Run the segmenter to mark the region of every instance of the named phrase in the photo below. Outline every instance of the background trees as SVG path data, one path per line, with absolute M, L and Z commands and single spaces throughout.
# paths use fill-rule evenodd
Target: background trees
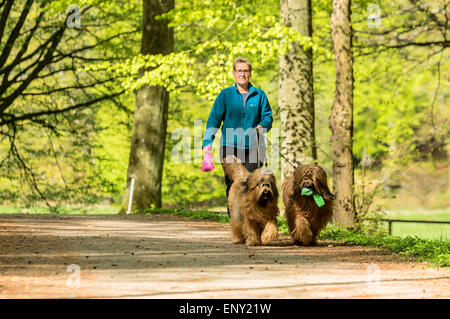
M 290 163 L 296 165 L 310 163 L 317 158 L 315 141 L 314 112 L 313 67 L 312 47 L 307 46 L 303 47 L 296 41 L 290 51 L 280 56 L 278 102 L 280 108 L 281 128 L 281 151 Z M 311 38 L 313 33 L 312 26 L 312 9 L 310 0 L 293 1 L 283 0 L 280 3 L 280 13 L 282 24 L 293 29 L 303 36 Z M 294 169 L 287 161 L 282 161 L 282 177 L 291 176 Z
M 135 177 L 136 182 L 131 206 L 131 210 L 142 210 L 153 205 L 161 208 L 161 188 L 168 114 L 169 94 L 163 86 L 154 86 L 144 85 L 137 90 L 136 97 L 130 155 L 127 173 L 128 181 L 120 212 L 126 212 L 128 204 L 131 181 L 130 175 Z M 174 9 L 174 0 L 161 1 L 147 0 L 143 3 L 143 13 L 141 54 L 145 55 L 168 54 L 173 50 L 173 30 L 168 27 L 169 20 L 155 18 Z M 139 71 L 143 73 L 148 70 L 143 69 Z
M 331 25 L 335 56 L 336 80 L 336 86 L 334 99 L 330 117 L 330 126 L 332 133 L 331 141 L 332 145 L 333 163 L 333 188 L 336 196 L 334 214 L 335 221 L 347 227 L 353 226 L 354 222 L 354 204 L 353 193 L 354 177 L 353 154 L 353 61 L 352 35 L 351 12 L 351 0 L 334 0 L 331 21 Z
M 100 159 L 93 152 L 99 132 L 103 127 L 95 114 L 105 105 L 129 112 L 129 108 L 123 104 L 121 96 L 125 91 L 117 85 L 118 76 L 104 72 L 89 71 L 85 69 L 88 64 L 98 61 L 119 61 L 134 50 L 123 45 L 124 41 L 137 35 L 138 29 L 134 23 L 117 22 L 118 10 L 115 5 L 122 4 L 122 12 L 133 12 L 133 7 L 124 2 L 113 5 L 100 1 L 83 1 L 84 7 L 78 12 L 68 10 L 68 1 L 2 1 L 0 5 L 0 123 L 1 153 L 0 164 L 4 187 L 1 191 L 4 199 L 23 200 L 44 199 L 48 202 L 54 198 L 79 198 L 84 191 L 95 189 L 103 184 L 102 179 L 92 178 L 92 162 Z M 79 13 L 81 20 L 80 27 L 67 22 L 70 17 Z
M 253 83 L 266 91 L 275 115 L 274 127 L 281 127 L 279 96 L 280 57 L 298 47 L 312 56 L 314 99 L 314 125 L 317 160 L 332 177 L 332 158 L 331 131 L 328 125 L 335 89 L 335 71 L 331 25 L 332 3 L 326 0 L 312 2 L 312 34 L 298 33 L 282 24 L 280 1 L 271 0 L 237 1 L 226 0 L 208 1 L 175 1 L 175 9 L 160 17 L 169 20 L 174 32 L 173 50 L 170 54 L 141 55 L 142 1 L 80 1 L 81 29 L 68 28 L 66 24 L 69 1 L 4 1 L 0 3 L 1 59 L 2 89 L 0 103 L 6 107 L 1 115 L 0 195 L 4 203 L 30 204 L 46 196 L 50 204 L 89 202 L 121 204 L 126 183 L 136 91 L 145 86 L 164 86 L 170 95 L 161 196 L 163 205 L 170 206 L 222 208 L 225 202 L 222 171 L 217 169 L 207 174 L 200 172 L 200 163 L 174 163 L 170 151 L 180 141 L 171 132 L 185 127 L 193 137 L 193 120 L 203 120 L 204 126 L 213 99 L 222 88 L 232 84 L 231 63 L 236 54 L 248 56 L 254 63 Z M 391 205 L 409 203 L 447 205 L 448 183 L 446 170 L 448 165 L 448 68 L 448 6 L 446 1 L 379 1 L 374 10 L 371 1 L 356 0 L 351 3 L 354 47 L 353 134 L 352 160 L 355 170 L 354 192 L 356 200 L 376 188 L 379 199 Z M 410 176 L 432 177 L 438 181 L 418 190 L 413 188 Z M 191 159 L 200 154 L 191 138 Z M 23 21 L 19 34 L 12 30 Z M 396 195 L 404 199 L 381 198 Z M 281 181 L 281 171 L 275 168 L 277 176 Z M 306 142 L 313 138 L 301 136 Z

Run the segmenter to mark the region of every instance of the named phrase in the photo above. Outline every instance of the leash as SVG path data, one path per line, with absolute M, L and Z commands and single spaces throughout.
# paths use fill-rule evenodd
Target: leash
M 257 133 L 257 167 L 260 168 L 259 166 L 260 164 L 260 140 L 259 136 L 260 134 L 258 130 L 259 129 L 256 129 Z M 267 167 L 267 158 L 264 162 L 264 166 Z
M 259 133 L 258 129 L 257 131 L 258 143 L 258 160 L 259 158 L 259 135 L 261 134 L 269 144 L 270 145 L 272 146 L 272 144 L 268 138 L 263 134 Z M 280 154 L 282 158 L 291 165 L 291 166 L 295 171 L 296 167 L 279 151 L 278 150 L 279 156 Z M 265 162 L 266 168 L 267 166 L 267 162 Z

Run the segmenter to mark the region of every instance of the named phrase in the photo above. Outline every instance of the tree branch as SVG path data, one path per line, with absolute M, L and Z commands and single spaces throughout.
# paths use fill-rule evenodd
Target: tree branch
M 50 47 L 47 51 L 44 58 L 36 67 L 27 78 L 16 90 L 3 100 L 3 102 L 0 106 L 0 116 L 12 103 L 27 87 L 31 81 L 35 79 L 38 74 L 45 66 L 51 62 L 53 53 L 55 49 L 61 40 L 65 29 L 65 25 L 59 31 L 55 33 L 54 38 Z
M 7 20 L 8 17 L 12 8 L 14 1 L 15 0 L 8 0 L 6 3 L 6 5 L 2 12 L 1 16 L 0 17 L 0 44 L 2 40 Z M 4 2 L 3 1 L 2 6 L 4 5 Z
M 0 127 L 2 126 L 20 122 L 21 121 L 31 120 L 32 119 L 43 116 L 55 115 L 67 112 L 71 110 L 80 109 L 84 108 L 104 100 L 111 99 L 120 95 L 126 91 L 122 89 L 122 91 L 112 94 L 100 97 L 96 99 L 82 103 L 77 104 L 61 109 L 53 110 L 49 110 L 31 113 L 19 116 L 16 116 L 12 114 L 4 113 L 0 122 Z
M 30 10 L 33 2 L 35 0 L 27 0 L 27 1 L 16 24 L 11 33 L 3 49 L 3 51 L 1 55 L 0 56 L 0 67 L 4 67 L 3 66 L 7 59 L 11 51 L 16 40 L 19 36 L 20 35 L 20 31 L 24 24 Z

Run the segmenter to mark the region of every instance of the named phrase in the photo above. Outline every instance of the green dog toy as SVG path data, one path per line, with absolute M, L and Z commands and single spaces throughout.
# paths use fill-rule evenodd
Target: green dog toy
M 301 196 L 302 195 L 310 196 L 313 195 L 313 197 L 318 207 L 321 207 L 326 204 L 325 203 L 323 197 L 320 195 L 316 193 L 313 193 L 313 191 L 307 188 L 302 188 L 301 192 Z

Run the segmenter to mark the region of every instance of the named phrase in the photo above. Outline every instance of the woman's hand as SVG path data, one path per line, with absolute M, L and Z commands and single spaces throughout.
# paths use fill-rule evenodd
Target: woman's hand
M 205 153 L 207 151 L 211 151 L 212 147 L 209 145 L 207 145 L 202 148 L 203 153 Z
M 257 132 L 261 134 L 264 133 L 264 129 L 262 125 L 258 125 L 256 128 Z
M 214 169 L 213 158 L 211 151 L 211 145 L 208 145 L 202 148 L 203 152 L 204 158 L 202 166 L 202 170 L 203 172 L 207 172 L 212 170 Z

